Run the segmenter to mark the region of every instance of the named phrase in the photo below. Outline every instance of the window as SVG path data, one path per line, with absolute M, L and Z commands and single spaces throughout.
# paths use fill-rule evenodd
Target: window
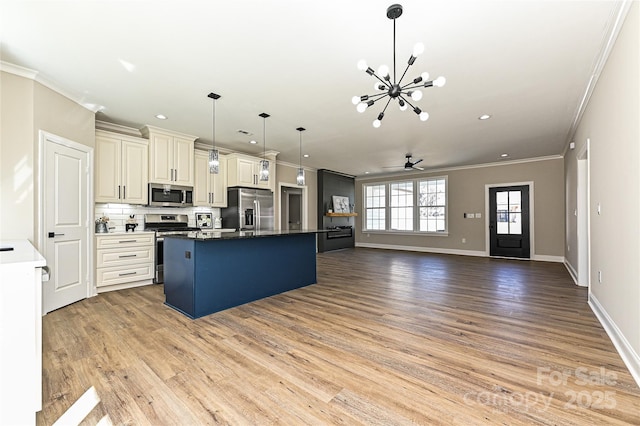
M 385 185 L 369 185 L 365 187 L 365 207 L 366 223 L 365 225 L 366 229 L 375 230 L 384 230 L 385 228 L 386 198 Z
M 398 230 L 409 231 L 413 230 L 413 184 L 412 180 L 407 182 L 398 182 L 390 184 L 390 206 L 391 230 Z
M 419 181 L 419 230 L 430 232 L 444 232 L 446 229 L 445 225 L 446 201 L 446 187 L 444 179 L 435 179 L 433 180 L 423 180 Z
M 447 177 L 442 177 L 435 178 L 388 182 L 363 185 L 364 205 L 364 231 L 387 231 L 431 233 L 440 233 L 446 235 L 447 231 Z

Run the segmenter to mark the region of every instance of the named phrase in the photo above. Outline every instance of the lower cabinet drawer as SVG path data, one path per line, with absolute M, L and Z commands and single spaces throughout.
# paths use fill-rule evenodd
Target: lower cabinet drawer
M 105 249 L 97 250 L 97 268 L 125 265 L 139 264 L 145 262 L 153 262 L 153 247 L 135 247 L 137 248 L 115 249 Z
M 153 279 L 154 275 L 154 266 L 153 262 L 125 267 L 97 268 L 97 287 L 107 286 L 112 285 L 125 283 L 144 280 Z

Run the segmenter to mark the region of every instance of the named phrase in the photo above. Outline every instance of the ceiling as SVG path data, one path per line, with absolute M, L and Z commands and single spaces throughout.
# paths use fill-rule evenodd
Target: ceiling
M 194 1 L 25 1 L 3 0 L 0 6 L 0 60 L 37 71 L 37 78 L 97 112 L 96 119 L 137 128 L 148 124 L 198 136 L 203 143 L 212 142 L 212 91 L 223 96 L 216 102 L 216 145 L 232 150 L 260 154 L 264 148 L 279 151 L 278 161 L 299 163 L 299 126 L 307 128 L 302 137 L 305 166 L 330 169 L 357 176 L 402 170 L 405 153 L 424 159 L 421 165 L 429 169 L 561 155 L 569 139 L 579 108 L 612 30 L 621 3 L 612 1 L 443 1 L 403 0 L 404 14 L 396 20 L 397 73 L 402 73 L 415 43 L 422 41 L 426 48 L 402 82 L 428 71 L 431 77 L 446 76 L 446 86 L 423 89 L 424 98 L 415 104 L 431 115 L 424 123 L 410 109 L 403 112 L 392 102 L 378 130 L 371 125 L 385 104 L 380 101 L 363 113 L 356 112 L 352 96 L 372 93 L 375 80 L 355 66 L 363 58 L 372 68 L 393 63 L 393 21 L 385 16 L 391 0 L 325 1 L 278 0 Z M 260 112 L 268 112 L 265 142 Z M 157 120 L 155 114 L 166 114 L 168 120 Z M 481 114 L 491 114 L 490 120 L 478 120 Z

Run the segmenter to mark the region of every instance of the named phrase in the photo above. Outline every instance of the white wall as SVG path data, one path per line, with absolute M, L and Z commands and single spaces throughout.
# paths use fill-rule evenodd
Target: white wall
M 590 165 L 590 238 L 591 268 L 590 300 L 592 307 L 605 327 L 636 380 L 640 383 L 640 151 L 640 29 L 639 4 L 636 0 L 632 5 L 575 134 L 576 149 L 568 152 L 565 158 L 567 174 L 565 178 L 568 198 L 566 244 L 575 244 L 578 238 L 577 223 L 572 218 L 577 188 L 577 176 L 576 155 L 583 150 L 586 140 L 590 139 L 589 159 Z M 568 260 L 576 263 L 576 258 L 572 256 Z M 602 283 L 598 279 L 599 271 L 602 275 Z M 598 215 L 598 205 L 602 211 Z

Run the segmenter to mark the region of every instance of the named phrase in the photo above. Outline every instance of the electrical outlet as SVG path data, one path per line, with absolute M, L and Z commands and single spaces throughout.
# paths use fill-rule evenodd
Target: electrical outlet
M 599 202 L 597 205 L 597 214 L 600 215 L 601 213 L 601 206 Z
M 466 242 L 466 238 L 462 238 L 462 243 L 465 244 Z
M 480 219 L 482 217 L 481 213 L 476 213 L 475 216 L 476 218 Z
M 570 252 L 570 245 L 567 245 L 567 251 Z
M 468 216 L 467 217 L 472 219 L 475 218 L 475 214 L 474 213 L 470 213 L 466 215 Z
M 600 270 L 598 270 L 598 282 L 601 283 L 602 283 L 602 271 Z

